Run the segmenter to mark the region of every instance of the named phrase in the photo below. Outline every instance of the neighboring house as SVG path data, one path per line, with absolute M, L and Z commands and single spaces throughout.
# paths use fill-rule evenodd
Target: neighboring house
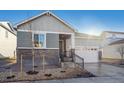
M 124 42 L 124 32 L 118 32 L 106 31 L 101 34 L 102 40 L 102 58 L 116 59 L 120 59 L 121 57 L 119 53 L 118 54 L 118 49 L 120 46 L 120 45 L 124 44 L 123 40 Z
M 68 51 L 72 51 L 76 54 L 83 58 L 85 63 L 90 62 L 99 62 L 99 59 L 104 58 L 117 58 L 116 54 L 114 50 L 111 50 L 114 48 L 109 48 L 111 43 L 119 40 L 124 39 L 124 33 L 118 32 L 113 32 L 107 31 L 103 32 L 100 36 L 96 36 L 80 33 L 66 22 L 61 19 L 52 13 L 48 11 L 23 21 L 21 23 L 17 24 L 17 48 L 17 62 L 20 62 L 21 56 L 21 55 L 32 54 L 32 50 L 34 50 L 35 58 L 36 59 L 37 57 L 37 60 L 44 55 L 46 56 L 46 64 L 52 64 L 56 65 L 59 64 L 61 56 L 62 55 L 70 55 Z
M 16 32 L 13 28 L 9 22 L 0 22 L 0 58 L 15 58 L 16 56 L 16 38 L 17 40 L 16 36 Z

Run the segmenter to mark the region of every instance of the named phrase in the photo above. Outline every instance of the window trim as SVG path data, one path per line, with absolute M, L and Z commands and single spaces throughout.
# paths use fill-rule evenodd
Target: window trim
M 39 48 L 43 49 L 46 48 L 46 33 L 41 33 L 43 32 L 39 33 L 34 32 L 33 34 L 32 32 L 32 36 L 33 48 Z M 44 42 L 43 47 L 35 47 L 34 44 L 34 35 L 37 34 L 39 35 L 40 34 L 44 35 Z

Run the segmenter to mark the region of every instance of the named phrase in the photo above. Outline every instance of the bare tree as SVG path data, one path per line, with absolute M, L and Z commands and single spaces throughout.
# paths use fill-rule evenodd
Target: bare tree
M 120 54 L 121 58 L 121 64 L 123 64 L 124 56 L 124 45 L 121 45 L 117 48 L 117 52 Z

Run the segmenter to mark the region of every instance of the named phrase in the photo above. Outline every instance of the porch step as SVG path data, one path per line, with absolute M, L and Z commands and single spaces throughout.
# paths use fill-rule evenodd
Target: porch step
M 72 62 L 72 58 L 68 57 L 64 57 L 64 61 L 67 62 Z
M 72 68 L 76 68 L 74 67 L 82 69 L 82 65 L 77 63 L 71 62 L 61 62 L 61 67 L 63 68 L 67 68 L 71 67 Z
M 63 68 L 68 68 L 69 67 L 74 68 L 75 66 L 76 65 L 72 62 L 61 62 L 62 69 Z

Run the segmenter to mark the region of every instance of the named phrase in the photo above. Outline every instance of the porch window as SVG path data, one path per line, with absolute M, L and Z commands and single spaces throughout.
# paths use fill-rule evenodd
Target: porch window
M 39 47 L 43 48 L 45 45 L 45 35 L 43 34 L 34 34 L 34 47 Z

